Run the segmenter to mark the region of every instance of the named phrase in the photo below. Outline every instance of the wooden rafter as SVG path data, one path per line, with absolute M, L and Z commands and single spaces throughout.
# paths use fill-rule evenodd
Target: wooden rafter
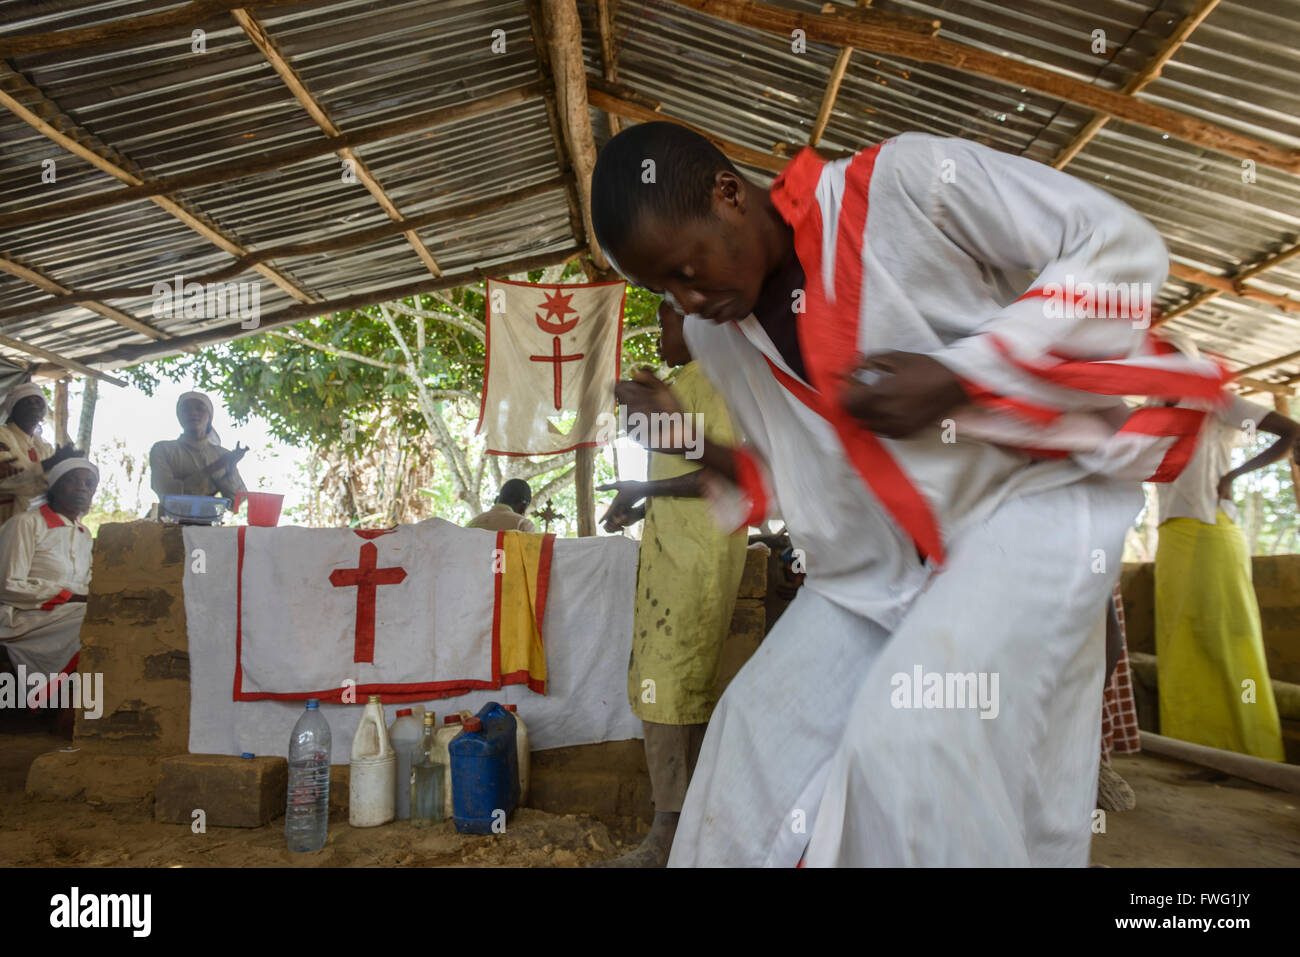
M 259 326 L 253 329 L 232 332 L 230 326 L 176 337 L 168 342 L 122 345 L 91 357 L 83 357 L 84 361 L 110 364 L 116 368 L 167 356 L 188 347 L 198 347 L 259 334 L 286 324 L 343 311 L 355 310 L 378 303 L 431 293 L 483 281 L 488 276 L 516 274 L 571 261 L 585 252 L 581 247 L 570 247 L 554 252 L 534 255 L 487 267 L 477 267 L 419 281 L 319 302 L 295 304 L 272 314 L 262 316 Z
M 5 335 L 0 335 L 0 345 L 30 355 L 45 359 L 57 369 L 57 374 L 61 375 L 68 371 L 90 376 L 120 387 L 125 387 L 127 383 L 73 359 L 68 358 L 51 351 Z M 46 367 L 36 367 L 35 373 L 39 375 L 50 375 Z
M 1153 58 L 1120 91 L 1125 95 L 1132 96 L 1159 77 L 1164 67 L 1183 45 L 1195 30 L 1219 4 L 1220 0 L 1202 0 L 1198 7 L 1187 15 Z M 1110 117 L 1105 114 L 1095 114 L 1058 153 L 1050 164 L 1060 170 L 1071 161 L 1078 153 L 1109 121 Z
M 80 306 L 111 320 L 126 328 L 152 339 L 164 339 L 171 338 L 167 334 L 142 322 L 130 315 L 100 301 L 98 296 L 89 296 L 74 292 L 40 272 L 0 256 L 0 270 L 59 297 L 63 306 Z M 6 311 L 9 315 L 30 316 L 45 312 L 44 303 L 12 308 Z
M 1199 293 L 1157 318 L 1154 325 L 1161 325 L 1192 311 L 1224 294 L 1238 295 L 1243 298 L 1264 301 L 1289 311 L 1297 311 L 1294 307 L 1300 304 L 1292 300 L 1245 288 L 1244 283 L 1279 265 L 1300 255 L 1300 243 L 1264 259 L 1231 277 L 1215 277 L 1211 274 L 1202 273 L 1200 278 L 1188 278 L 1193 282 L 1211 287 Z M 1171 274 L 1178 275 L 1188 267 L 1171 266 Z M 1231 288 L 1223 288 L 1226 283 Z
M 600 45 L 602 72 L 604 79 L 609 82 L 617 82 L 617 65 L 612 28 L 614 16 L 611 6 L 613 0 L 597 0 L 597 24 L 600 40 Z M 621 117 L 614 113 L 607 113 L 611 136 L 617 135 L 622 129 Z
M 93 137 L 69 118 L 42 92 L 6 64 L 0 64 L 0 79 L 8 86 L 21 90 L 32 107 L 19 101 L 8 90 L 0 89 L 0 103 L 47 138 L 90 163 L 96 168 L 133 187 L 144 184 L 144 178 L 125 157 L 107 155 L 111 150 L 93 145 Z M 150 201 L 235 258 L 247 254 L 247 250 L 200 217 L 166 195 L 149 196 Z M 301 302 L 310 302 L 314 298 L 267 264 L 260 264 L 254 269 Z M 31 225 L 36 217 L 19 214 L 24 225 Z
M 80 49 L 123 44 L 137 44 L 151 37 L 175 37 L 185 27 L 195 25 L 214 15 L 239 7 L 247 9 L 291 6 L 315 0 L 272 0 L 266 3 L 255 0 L 195 0 L 190 3 L 164 12 L 134 16 L 88 26 L 36 33 L 18 34 L 0 37 L 0 58 L 71 49 Z
M 1275 144 L 1112 90 L 1060 73 L 940 37 L 924 37 L 893 27 L 857 22 L 852 16 L 803 12 L 747 0 L 670 0 L 675 3 L 719 20 L 783 36 L 786 41 L 794 29 L 804 29 L 808 40 L 839 46 L 850 46 L 905 59 L 936 64 L 1027 89 L 1138 125 L 1164 132 L 1189 143 L 1244 158 L 1292 173 L 1300 172 L 1300 151 Z
M 607 93 L 594 87 L 588 87 L 588 101 L 598 108 L 638 122 L 664 121 L 676 123 L 691 129 L 708 139 L 732 160 L 773 172 L 780 172 L 789 162 L 789 158 L 776 154 L 754 149 L 725 139 L 695 125 L 667 114 Z
M 45 205 L 33 210 L 0 215 L 0 228 L 35 225 L 70 216 L 236 180 L 276 170 L 317 157 L 462 120 L 514 106 L 542 95 L 540 85 L 531 83 L 493 95 L 447 107 L 443 107 L 358 129 L 336 137 L 325 137 L 320 141 L 274 151 L 263 151 L 250 158 L 185 174 L 159 178 L 126 187 Z
M 854 49 L 851 45 L 845 45 L 840 48 L 830 74 L 808 141 L 808 146 L 816 146 L 824 133 Z M 923 36 L 935 36 L 942 25 L 938 20 L 894 14 L 885 14 L 869 9 L 870 0 L 857 0 L 858 7 L 855 12 L 863 22 L 875 22 L 881 24 L 892 24 Z M 822 6 L 822 13 L 849 17 L 851 11 L 847 8 L 828 2 Z
M 543 86 L 543 95 L 549 131 L 552 140 L 557 166 L 567 179 L 566 200 L 568 207 L 571 234 L 576 244 L 587 245 L 587 236 L 576 179 L 572 174 L 573 167 L 564 139 L 563 131 L 559 120 L 548 48 L 544 38 L 540 0 L 526 0 L 526 6 L 532 30 L 533 45 L 539 78 Z
M 607 271 L 610 265 L 595 239 L 591 224 L 590 201 L 590 184 L 596 158 L 596 149 L 591 126 L 585 66 L 583 61 L 581 21 L 574 0 L 541 0 L 542 27 L 555 85 L 556 108 L 565 143 L 576 181 L 583 214 L 584 228 L 591 260 L 598 270 Z
M 216 283 L 228 280 L 259 262 L 343 251 L 365 246 L 407 230 L 444 222 L 469 220 L 565 187 L 571 177 L 560 176 L 508 193 L 427 213 L 397 222 L 336 234 L 327 238 L 300 243 L 266 247 L 213 271 L 188 277 L 192 281 L 200 283 Z M 109 287 L 93 290 L 63 290 L 61 294 L 32 305 L 0 309 L 0 321 L 13 317 L 38 315 L 74 304 L 88 297 L 127 299 L 152 295 L 152 286 L 136 287 Z M 5 267 L 0 259 L 0 269 Z
M 289 63 L 262 23 L 248 10 L 238 8 L 231 11 L 232 16 L 318 126 L 330 137 L 341 137 L 342 133 L 296 71 Z M 352 164 L 356 177 L 372 195 L 392 221 L 402 222 L 403 215 L 361 158 L 352 148 L 346 147 L 338 151 L 339 156 Z M 413 228 L 402 233 L 420 259 L 434 276 L 441 275 L 441 270 L 433 255 Z

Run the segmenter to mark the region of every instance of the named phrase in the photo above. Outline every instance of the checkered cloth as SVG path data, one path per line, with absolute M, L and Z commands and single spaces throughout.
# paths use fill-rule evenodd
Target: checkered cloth
M 1128 754 L 1140 751 L 1139 728 L 1126 645 L 1125 623 L 1121 591 L 1117 584 L 1112 596 L 1118 618 L 1121 641 L 1120 655 L 1110 680 L 1104 690 L 1103 701 L 1101 746 L 1102 760 L 1108 764 L 1112 753 Z

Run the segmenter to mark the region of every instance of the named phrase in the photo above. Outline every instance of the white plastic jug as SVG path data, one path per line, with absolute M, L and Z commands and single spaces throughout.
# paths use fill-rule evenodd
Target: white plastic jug
M 522 718 L 518 713 L 516 705 L 511 704 L 504 707 L 514 715 L 516 722 L 516 744 L 520 789 L 519 806 L 526 806 L 529 787 L 530 748 L 527 727 Z
M 444 725 L 435 732 L 434 745 L 434 760 L 446 765 L 447 771 L 443 779 L 444 805 L 448 819 L 453 816 L 452 779 L 449 750 L 449 744 L 461 732 L 463 719 L 472 715 L 471 711 L 463 710 L 455 715 L 449 715 L 444 718 Z
M 410 792 L 409 783 L 412 761 L 412 750 L 419 742 L 422 736 L 423 720 L 423 707 L 418 718 L 413 712 L 413 708 L 402 708 L 397 711 L 395 720 L 389 728 L 389 739 L 396 756 L 397 766 L 395 788 L 395 812 L 397 820 L 408 820 L 410 813 Z
M 353 740 L 350 765 L 349 823 L 354 827 L 371 827 L 394 821 L 397 760 L 389 738 L 379 696 L 371 695 L 368 700 Z

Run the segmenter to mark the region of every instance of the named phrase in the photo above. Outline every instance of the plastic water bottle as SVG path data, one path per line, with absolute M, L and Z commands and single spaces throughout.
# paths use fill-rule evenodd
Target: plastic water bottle
M 330 780 L 331 732 L 325 717 L 319 712 L 317 699 L 307 699 L 305 710 L 293 729 L 289 751 L 289 777 L 285 824 L 287 847 L 290 852 L 308 852 L 321 850 L 325 846 L 328 827 Z

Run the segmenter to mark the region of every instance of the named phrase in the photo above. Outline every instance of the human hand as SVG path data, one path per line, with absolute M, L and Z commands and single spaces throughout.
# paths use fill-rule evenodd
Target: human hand
M 1232 487 L 1235 477 L 1231 472 L 1222 476 L 1217 485 L 1217 493 L 1218 499 L 1230 501 L 1233 499 L 1232 491 Z
M 619 381 L 615 387 L 615 397 L 626 407 L 629 424 L 629 435 L 646 448 L 654 451 L 685 452 L 683 420 L 681 408 L 670 388 L 647 368 L 636 370 L 631 379 Z M 656 424 L 655 428 L 649 427 L 652 422 Z M 660 418 L 652 419 L 657 414 Z
M 597 491 L 616 491 L 616 497 L 600 520 L 605 531 L 612 533 L 634 523 L 643 517 L 643 512 L 634 507 L 645 497 L 644 484 L 638 481 L 623 481 L 599 485 Z
M 839 400 L 842 406 L 866 428 L 887 438 L 905 438 L 940 420 L 945 413 L 968 400 L 957 376 L 941 363 L 929 356 L 917 353 L 890 351 L 860 357 L 856 365 L 840 378 Z

